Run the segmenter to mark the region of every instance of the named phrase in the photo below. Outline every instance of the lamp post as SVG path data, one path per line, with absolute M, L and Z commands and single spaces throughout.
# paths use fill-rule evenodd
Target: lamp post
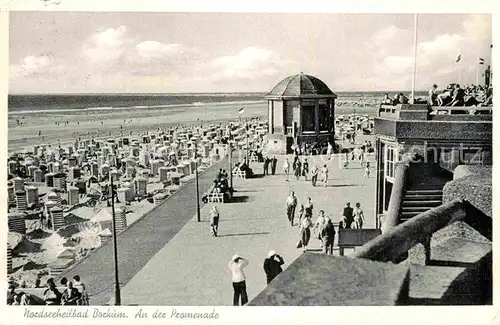
M 246 117 L 245 119 L 245 127 L 246 133 L 245 131 L 246 137 L 246 161 L 248 165 L 249 166 L 250 166 L 249 155 L 249 145 L 248 136 L 249 138 L 248 131 L 249 131 L 248 126 L 248 121 Z
M 114 196 L 115 190 L 114 192 L 113 178 L 111 172 L 109 173 L 110 181 L 110 195 L 111 199 L 112 217 L 112 221 L 113 243 L 114 267 L 115 277 L 115 305 L 120 307 L 121 303 L 121 298 L 119 281 L 118 266 L 117 238 L 116 227 L 115 215 L 114 200 Z
M 232 166 L 232 152 L 231 135 L 230 135 L 228 143 L 229 165 L 229 185 L 231 189 L 233 187 L 233 183 Z
M 200 204 L 199 189 L 198 167 L 197 156 L 197 144 L 195 140 L 194 143 L 194 151 L 195 167 L 195 171 L 196 191 L 196 197 L 197 217 L 197 222 L 201 222 Z

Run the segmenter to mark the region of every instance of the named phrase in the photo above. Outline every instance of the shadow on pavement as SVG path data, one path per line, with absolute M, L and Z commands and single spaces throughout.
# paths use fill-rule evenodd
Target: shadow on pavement
M 218 237 L 224 237 L 239 236 L 243 236 L 260 235 L 266 235 L 271 233 L 269 232 L 257 232 L 253 233 L 242 233 L 234 234 L 218 235 Z
M 231 201 L 225 202 L 229 204 L 234 203 L 244 203 L 249 201 L 249 196 L 232 196 L 234 197 L 230 200 Z

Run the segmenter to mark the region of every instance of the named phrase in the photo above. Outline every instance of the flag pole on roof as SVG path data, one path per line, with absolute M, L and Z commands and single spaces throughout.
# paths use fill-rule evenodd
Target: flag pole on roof
M 461 53 L 459 53 L 456 60 L 456 63 L 458 63 L 457 71 L 458 75 L 458 84 L 461 84 L 461 62 L 460 64 L 461 60 Z
M 478 65 L 476 67 L 476 85 L 479 85 L 480 83 L 480 78 L 482 70 L 481 65 L 484 65 L 485 61 L 483 58 L 479 57 L 478 60 Z
M 414 50 L 413 65 L 412 85 L 411 94 L 411 103 L 414 104 L 415 102 L 415 90 L 416 70 L 417 49 L 417 40 L 418 20 L 418 14 L 414 14 L 414 45 L 413 52 Z

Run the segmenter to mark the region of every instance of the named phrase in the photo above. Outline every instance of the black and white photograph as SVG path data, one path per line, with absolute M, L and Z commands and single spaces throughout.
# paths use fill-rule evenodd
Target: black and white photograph
M 215 12 L 59 11 L 48 8 L 40 11 L 9 11 L 8 16 L 8 95 L 5 161 L 7 165 L 5 234 L 7 306 L 44 306 L 44 312 L 70 305 L 73 314 L 92 306 L 170 306 L 168 317 L 180 310 L 179 306 L 215 306 L 245 309 L 257 306 L 444 306 L 493 304 L 493 176 L 493 58 L 492 13 Z M 211 318 L 210 309 L 200 318 Z

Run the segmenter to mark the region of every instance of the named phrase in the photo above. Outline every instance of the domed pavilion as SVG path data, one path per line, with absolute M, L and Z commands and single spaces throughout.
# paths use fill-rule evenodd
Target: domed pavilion
M 268 152 L 283 154 L 293 153 L 293 146 L 304 148 L 306 144 L 310 147 L 326 147 L 329 141 L 335 149 L 334 138 L 334 106 L 337 95 L 331 91 L 325 83 L 316 77 L 301 73 L 286 78 L 277 84 L 264 98 L 268 100 L 269 135 Z

